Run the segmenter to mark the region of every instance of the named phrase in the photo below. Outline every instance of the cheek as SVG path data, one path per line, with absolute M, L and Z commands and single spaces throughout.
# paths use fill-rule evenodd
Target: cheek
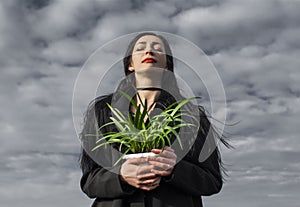
M 144 55 L 140 53 L 136 53 L 132 55 L 132 60 L 135 61 L 140 61 L 143 56 Z
M 132 55 L 131 62 L 132 65 L 136 65 L 138 63 L 138 59 L 136 55 Z

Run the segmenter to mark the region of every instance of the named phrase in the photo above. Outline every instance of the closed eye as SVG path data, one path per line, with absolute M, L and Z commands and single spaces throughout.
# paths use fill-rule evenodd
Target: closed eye
M 136 51 L 141 51 L 145 48 L 137 48 Z

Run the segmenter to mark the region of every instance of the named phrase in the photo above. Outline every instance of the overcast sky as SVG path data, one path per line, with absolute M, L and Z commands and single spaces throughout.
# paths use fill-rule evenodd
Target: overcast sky
M 258 206 L 262 207 L 275 206 L 295 207 L 299 205 L 300 185 L 300 143 L 299 139 L 300 101 L 300 0 L 193 0 L 189 1 L 169 0 L 164 1 L 112 0 L 2 0 L 0 4 L 0 102 L 1 106 L 0 117 L 0 157 L 0 206 L 43 207 L 90 206 L 91 201 L 80 191 L 79 184 L 81 173 L 77 160 L 80 146 L 72 121 L 72 94 L 76 77 L 87 58 L 100 46 L 125 34 L 147 30 L 161 31 L 179 35 L 194 43 L 206 53 L 216 68 L 223 82 L 227 100 L 227 124 L 240 123 L 226 128 L 235 150 L 222 149 L 223 159 L 228 167 L 228 178 L 220 194 L 204 198 L 205 206 L 240 207 Z

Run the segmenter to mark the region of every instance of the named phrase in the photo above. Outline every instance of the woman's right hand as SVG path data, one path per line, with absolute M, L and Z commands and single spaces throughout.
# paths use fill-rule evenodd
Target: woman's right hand
M 152 169 L 153 171 L 153 166 L 148 163 L 148 159 L 146 158 L 132 158 L 127 160 L 122 164 L 120 172 L 120 179 L 130 185 L 140 189 L 149 191 L 154 189 L 158 187 L 159 186 L 159 182 L 161 177 L 156 175 L 156 174 L 151 172 Z

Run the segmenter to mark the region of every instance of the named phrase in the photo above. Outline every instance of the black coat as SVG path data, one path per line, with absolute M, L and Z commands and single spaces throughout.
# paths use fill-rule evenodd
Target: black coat
M 80 184 L 83 192 L 90 198 L 97 198 L 91 207 L 140 207 L 144 206 L 151 207 L 202 207 L 202 201 L 201 196 L 207 196 L 220 192 L 222 185 L 222 178 L 220 170 L 220 160 L 218 150 L 216 147 L 209 157 L 203 162 L 199 162 L 197 156 L 189 156 L 189 153 L 180 161 L 176 164 L 171 175 L 167 177 L 162 177 L 159 187 L 151 191 L 143 191 L 127 184 L 121 181 L 118 174 L 104 168 L 95 163 L 83 149 L 82 165 L 89 163 L 89 167 L 82 166 L 83 174 Z M 86 119 L 89 119 L 90 114 L 96 113 L 97 121 L 99 126 L 109 121 L 110 112 L 106 104 L 111 102 L 112 95 L 98 98 L 93 106 L 88 109 Z M 194 145 L 195 155 L 199 154 L 206 138 L 214 140 L 213 133 L 208 133 L 210 125 L 210 123 L 201 109 L 200 125 L 202 130 L 200 129 Z M 90 127 L 85 125 L 83 133 L 86 133 Z M 164 102 L 166 98 L 159 98 L 157 102 Z

